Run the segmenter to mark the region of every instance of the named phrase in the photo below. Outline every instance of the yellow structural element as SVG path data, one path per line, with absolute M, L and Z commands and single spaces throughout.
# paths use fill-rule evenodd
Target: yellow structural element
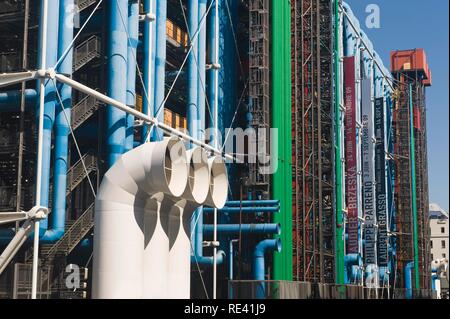
M 183 47 L 187 47 L 188 45 L 188 36 L 187 32 L 186 32 L 169 20 L 167 20 L 166 24 L 167 36 Z
M 183 116 L 178 113 L 175 112 L 166 107 L 164 109 L 164 122 L 165 124 L 177 129 L 181 128 L 183 129 L 187 129 L 187 121 L 186 117 Z M 136 109 L 140 112 L 142 112 L 142 108 L 143 100 L 141 95 L 137 95 L 136 98 Z

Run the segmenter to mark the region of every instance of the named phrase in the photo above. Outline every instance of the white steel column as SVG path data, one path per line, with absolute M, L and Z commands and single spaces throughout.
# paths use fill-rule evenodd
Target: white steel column
M 40 206 L 41 196 L 42 163 L 43 130 L 44 114 L 45 90 L 45 82 L 46 78 L 42 77 L 40 81 L 40 89 L 39 116 L 38 139 L 37 164 L 36 185 L 36 206 Z M 38 256 L 39 246 L 39 221 L 35 221 L 34 226 L 34 238 L 32 272 L 32 285 L 31 298 L 36 300 L 37 286 Z M 46 70 L 46 59 L 47 37 L 47 29 L 48 7 L 48 0 L 42 0 L 42 13 L 41 11 L 42 18 L 41 49 L 41 59 L 40 66 L 41 70 Z

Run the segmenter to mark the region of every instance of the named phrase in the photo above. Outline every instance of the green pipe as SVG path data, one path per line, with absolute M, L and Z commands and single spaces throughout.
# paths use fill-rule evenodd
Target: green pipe
M 272 145 L 278 148 L 277 169 L 273 176 L 272 185 L 273 198 L 280 200 L 280 214 L 274 214 L 273 222 L 281 224 L 282 229 L 281 236 L 275 236 L 280 239 L 283 247 L 281 252 L 274 252 L 274 263 L 273 280 L 287 280 L 291 281 L 293 277 L 293 266 L 292 257 L 293 253 L 292 244 L 292 172 L 291 158 L 292 154 L 291 145 L 291 54 L 291 41 L 290 37 L 291 19 L 291 6 L 289 0 L 272 0 L 271 28 L 272 56 L 272 127 L 278 130 L 278 146 Z
M 341 143 L 340 138 L 341 134 L 340 113 L 340 52 L 339 50 L 340 34 L 339 30 L 340 26 L 339 0 L 335 0 L 334 16 L 335 26 L 334 25 L 335 31 L 334 38 L 335 42 L 334 49 L 334 62 L 335 84 L 335 179 L 336 197 L 335 201 L 336 207 L 335 242 L 335 276 L 336 284 L 341 285 L 345 284 L 344 273 L 344 245 L 343 230 L 342 185 L 342 164 L 340 160 L 341 158 Z
M 415 160 L 415 142 L 414 135 L 413 106 L 412 89 L 412 85 L 410 82 L 409 87 L 409 98 L 410 120 L 410 154 L 411 176 L 411 186 L 412 202 L 413 224 L 413 232 L 414 254 L 414 270 L 415 288 L 420 290 L 419 269 L 419 261 L 418 254 L 419 256 L 418 239 L 417 211 L 416 194 L 416 183 Z

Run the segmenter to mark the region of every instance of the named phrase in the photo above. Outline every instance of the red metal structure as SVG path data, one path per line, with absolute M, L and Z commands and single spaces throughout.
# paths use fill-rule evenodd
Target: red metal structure
M 432 78 L 424 50 L 419 49 L 391 52 L 391 71 L 396 83 L 395 102 L 393 117 L 394 124 L 396 179 L 395 191 L 397 219 L 397 287 L 404 287 L 404 275 L 403 271 L 406 264 L 414 259 L 414 254 L 412 204 L 412 179 L 416 178 L 416 195 L 419 255 L 420 283 L 420 289 L 429 289 L 431 281 L 431 259 L 429 243 L 430 234 L 428 219 L 428 208 L 429 204 L 428 191 L 427 142 L 425 88 L 431 85 Z M 415 176 L 411 176 L 411 158 L 410 153 L 411 131 L 410 97 L 413 104 L 413 121 L 415 164 Z M 409 90 L 410 84 L 412 84 L 412 98 Z

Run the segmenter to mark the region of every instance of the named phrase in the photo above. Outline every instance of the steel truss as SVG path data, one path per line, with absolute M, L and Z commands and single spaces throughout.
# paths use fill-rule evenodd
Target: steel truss
M 295 0 L 292 5 L 292 68 L 293 88 L 292 92 L 293 134 L 293 226 L 294 280 L 328 283 L 334 282 L 334 258 L 333 207 L 334 179 L 333 166 L 331 162 L 334 150 L 333 146 L 332 91 L 332 15 L 331 0 Z

